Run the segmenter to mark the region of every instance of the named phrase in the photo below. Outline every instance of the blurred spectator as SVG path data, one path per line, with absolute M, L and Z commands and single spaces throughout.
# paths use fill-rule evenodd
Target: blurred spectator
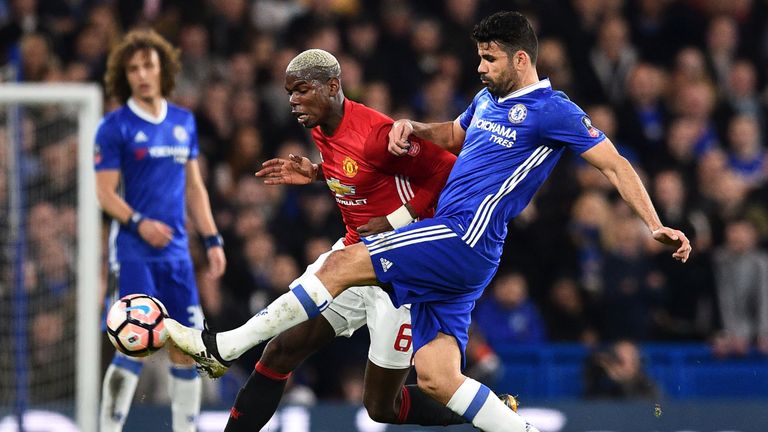
M 727 161 L 727 168 L 733 172 L 751 187 L 758 187 L 763 184 L 768 176 L 768 154 L 761 144 L 758 120 L 751 115 L 743 114 L 733 117 L 729 124 L 728 133 L 728 139 L 729 149 Z
M 660 393 L 656 385 L 644 370 L 640 353 L 636 344 L 627 340 L 622 340 L 616 342 L 607 349 L 594 352 L 587 360 L 585 367 L 585 396 L 589 398 L 601 398 L 626 400 L 631 399 L 655 399 L 659 397 Z
M 725 94 L 728 89 L 728 76 L 732 65 L 736 58 L 739 42 L 739 38 L 736 21 L 733 17 L 725 15 L 714 16 L 710 22 L 707 30 L 706 43 L 707 62 L 710 69 L 717 82 L 718 86 Z
M 615 216 L 607 227 L 604 235 L 606 251 L 602 268 L 603 288 L 599 303 L 603 319 L 603 334 L 609 341 L 622 338 L 647 339 L 650 335 L 651 323 L 650 316 L 663 293 L 664 278 L 657 272 L 648 256 L 644 254 L 644 243 L 647 234 L 644 227 L 639 220 L 633 217 L 618 217 Z
M 30 33 L 23 36 L 20 42 L 20 56 L 21 60 L 20 77 L 29 82 L 36 82 L 45 81 L 59 66 L 59 60 L 51 51 L 50 44 L 47 37 L 40 33 Z
M 411 32 L 414 27 L 413 20 L 414 16 L 407 2 L 401 1 L 391 1 L 381 5 L 381 19 L 382 29 L 379 55 L 383 57 L 388 67 L 386 79 L 393 93 L 393 98 L 396 104 L 407 101 L 417 92 L 422 77 L 414 74 L 414 65 L 418 64 L 418 59 L 409 41 Z
M 653 170 L 657 169 L 663 152 L 663 140 L 669 118 L 669 114 L 662 98 L 665 87 L 665 76 L 659 68 L 647 63 L 638 63 L 629 73 L 627 79 L 627 97 L 618 115 L 619 119 L 619 126 L 616 131 L 617 135 L 622 141 L 636 150 L 645 166 Z
M 4 64 L 8 61 L 18 61 L 19 57 L 18 53 L 14 53 L 14 46 L 26 35 L 39 33 L 40 37 L 50 34 L 49 30 L 46 26 L 43 19 L 38 13 L 38 0 L 10 0 L 10 20 L 0 27 L 0 63 Z
M 506 345 L 540 343 L 546 340 L 546 331 L 543 320 L 537 307 L 528 296 L 528 287 L 524 276 L 519 273 L 511 273 L 498 276 L 492 286 L 490 296 L 478 302 L 473 314 L 473 320 L 476 332 L 480 333 L 492 348 L 496 351 Z
M 757 235 L 754 227 L 749 221 L 742 219 L 735 219 L 726 224 L 726 234 L 725 245 L 715 251 L 713 260 L 721 315 L 723 322 L 723 334 L 715 341 L 715 351 L 720 355 L 734 354 L 741 355 L 746 354 L 752 341 L 756 340 L 758 349 L 768 354 L 768 254 L 757 246 Z
M 697 138 L 694 147 L 694 152 L 698 157 L 715 148 L 719 145 L 719 140 L 712 115 L 715 107 L 715 100 L 716 96 L 713 87 L 704 81 L 688 83 L 678 89 L 676 101 L 673 107 L 677 115 L 686 117 L 694 122 L 698 130 Z
M 646 61 L 650 61 L 656 64 L 669 64 L 672 57 L 683 37 L 691 35 L 685 35 L 683 30 L 677 27 L 681 27 L 679 21 L 674 20 L 672 3 L 665 0 L 642 0 L 628 3 L 629 11 L 628 16 L 633 42 L 637 47 L 641 58 Z
M 106 70 L 106 60 L 109 48 L 109 44 L 108 35 L 94 25 L 89 25 L 79 31 L 76 37 L 74 55 L 74 60 L 86 66 L 89 73 L 88 80 L 92 81 L 96 81 L 103 77 Z
M 617 16 L 613 16 L 606 19 L 600 27 L 597 43 L 591 51 L 589 59 L 593 72 L 597 78 L 605 101 L 610 101 L 613 105 L 619 104 L 624 100 L 625 94 L 624 84 L 631 69 L 637 61 L 637 54 L 629 39 L 627 24 L 625 20 Z
M 592 294 L 599 293 L 603 288 L 602 276 L 603 258 L 602 241 L 603 231 L 610 221 L 610 210 L 608 202 L 600 192 L 586 192 L 576 199 L 572 209 L 569 231 L 572 243 L 577 251 L 577 255 L 580 283 Z
M 589 307 L 585 298 L 574 279 L 569 277 L 562 277 L 557 280 L 550 289 L 545 315 L 547 322 L 547 332 L 549 340 L 556 342 L 579 342 L 589 346 L 596 344 L 599 339 L 596 323 L 594 321 L 594 311 Z
M 715 299 L 711 268 L 709 261 L 709 253 L 712 243 L 711 229 L 709 219 L 703 211 L 692 207 L 688 200 L 686 186 L 679 172 L 672 170 L 663 170 L 655 176 L 653 186 L 653 199 L 660 217 L 663 222 L 677 226 L 687 234 L 697 252 L 684 266 L 671 265 L 666 258 L 666 252 L 649 242 L 650 252 L 654 254 L 654 262 L 664 279 L 663 306 L 657 310 L 653 317 L 656 330 L 656 338 L 679 340 L 706 339 L 716 325 Z
M 677 52 L 674 65 L 672 72 L 672 80 L 670 88 L 668 88 L 668 96 L 673 100 L 676 89 L 677 89 L 688 83 L 704 81 L 709 82 L 711 78 L 707 70 L 704 54 L 700 49 L 694 46 L 689 46 Z
M 766 126 L 764 118 L 767 112 L 765 105 L 761 100 L 757 88 L 757 79 L 755 67 L 751 62 L 744 60 L 739 60 L 734 63 L 729 72 L 729 77 L 728 87 L 722 97 L 718 108 L 716 112 L 719 128 L 724 131 L 728 129 L 726 123 L 735 115 L 747 115 L 751 116 L 757 120 L 760 128 L 760 137 L 766 136 Z
M 565 47 L 560 39 L 552 38 L 539 39 L 539 48 L 537 62 L 537 69 L 540 75 L 549 78 L 553 87 L 565 92 L 572 100 L 579 102 L 581 99 L 580 89 L 575 80 L 573 70 L 565 51 Z
M 416 21 L 413 31 L 411 34 L 411 45 L 417 59 L 416 68 L 413 72 L 413 78 L 420 79 L 431 76 L 437 73 L 439 69 L 439 51 L 443 45 L 441 27 L 440 23 L 434 19 L 420 19 Z
M 449 79 L 441 75 L 435 75 L 425 83 L 423 92 L 417 95 L 414 105 L 418 116 L 428 122 L 439 122 L 448 121 L 457 117 L 463 110 L 466 106 L 466 101 L 463 100 L 458 93 L 453 82 Z
M 592 121 L 593 126 L 604 132 L 607 137 L 616 137 L 617 125 L 616 113 L 610 105 L 591 105 L 586 108 L 586 112 Z M 635 166 L 639 175 L 643 176 L 642 169 L 639 158 L 637 147 L 633 147 L 630 143 L 625 142 L 619 137 L 612 139 L 613 144 L 622 156 Z M 582 165 L 589 166 L 584 161 L 579 161 Z M 598 175 L 604 176 L 598 170 Z
M 179 41 L 181 69 L 177 83 L 177 87 L 182 88 L 193 86 L 208 81 L 217 65 L 213 58 L 209 54 L 209 36 L 208 31 L 205 26 L 199 23 L 191 23 L 181 27 Z
M 256 171 L 260 169 L 260 165 L 263 160 L 262 151 L 262 143 L 259 130 L 252 126 L 243 126 L 234 132 L 231 147 L 226 157 L 226 164 L 219 165 L 216 174 L 216 190 L 220 191 L 224 198 L 231 199 L 237 194 L 236 188 L 240 179 L 244 177 L 253 175 Z
M 229 109 L 230 87 L 223 81 L 210 81 L 202 90 L 204 103 L 200 104 L 196 116 L 199 144 L 202 152 L 210 158 L 213 163 L 220 161 L 226 153 L 226 148 L 225 144 L 229 138 L 232 131 L 232 125 L 229 118 Z
M 247 0 L 212 0 L 211 14 L 208 24 L 208 31 L 210 38 L 210 45 L 212 53 L 216 56 L 221 57 L 226 57 L 243 50 L 247 49 L 247 42 L 254 31 L 247 12 Z
M 284 1 L 278 0 L 255 0 L 252 2 L 251 19 L 257 30 L 270 33 L 275 33 L 281 30 L 295 17 L 303 11 L 304 5 L 299 2 Z
M 359 62 L 362 69 L 364 78 L 368 81 L 381 80 L 386 78 L 386 72 L 387 66 L 384 60 L 378 53 L 380 31 L 375 22 L 366 17 L 351 22 L 346 33 L 346 42 L 349 53 Z M 342 71 L 347 71 L 343 67 Z M 346 80 L 344 84 L 346 88 Z
M 388 113 L 392 111 L 391 101 L 389 88 L 387 84 L 381 81 L 372 81 L 374 82 L 369 82 L 362 94 L 361 102 L 371 108 L 383 113 Z

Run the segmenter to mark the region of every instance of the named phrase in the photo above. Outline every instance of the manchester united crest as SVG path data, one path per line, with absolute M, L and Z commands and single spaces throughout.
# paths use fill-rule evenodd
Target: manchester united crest
M 342 168 L 345 175 L 350 178 L 355 177 L 358 171 L 358 165 L 356 161 L 349 157 L 345 157 L 342 163 Z

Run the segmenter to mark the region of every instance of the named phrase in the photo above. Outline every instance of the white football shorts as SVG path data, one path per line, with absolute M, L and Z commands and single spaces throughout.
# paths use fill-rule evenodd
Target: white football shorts
M 405 369 L 411 367 L 412 349 L 410 304 L 399 308 L 394 307 L 387 293 L 377 286 L 350 287 L 334 300 L 329 307 L 322 312 L 322 316 L 331 324 L 337 336 L 349 337 L 358 329 L 367 323 L 370 335 L 369 359 L 378 366 L 389 369 Z M 331 250 L 319 256 L 315 262 L 307 267 L 305 275 L 316 273 L 331 252 L 345 247 L 341 239 L 333 245 Z

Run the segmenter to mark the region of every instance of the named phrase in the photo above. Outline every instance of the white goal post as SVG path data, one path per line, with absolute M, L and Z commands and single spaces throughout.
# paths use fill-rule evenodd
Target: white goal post
M 16 106 L 58 105 L 77 112 L 77 136 L 78 144 L 77 159 L 77 253 L 75 269 L 76 275 L 76 311 L 75 397 L 75 415 L 77 424 L 82 432 L 96 432 L 97 428 L 101 361 L 99 314 L 97 302 L 99 290 L 101 263 L 101 220 L 96 195 L 93 165 L 93 144 L 96 129 L 102 115 L 102 89 L 96 84 L 0 84 L 0 110 L 4 111 Z

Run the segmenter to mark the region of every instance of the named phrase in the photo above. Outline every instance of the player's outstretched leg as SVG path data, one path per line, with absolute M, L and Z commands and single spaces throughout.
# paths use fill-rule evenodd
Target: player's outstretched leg
M 171 319 L 166 319 L 165 324 L 170 337 L 180 349 L 192 357 L 210 377 L 217 378 L 223 375 L 234 360 L 251 348 L 300 323 L 317 316 L 329 305 L 333 298 L 329 292 L 315 275 L 305 275 L 295 281 L 290 291 L 282 295 L 242 326 L 226 332 L 218 333 L 207 330 L 202 331 L 186 327 Z M 226 349 L 221 351 L 222 342 Z
M 316 275 L 304 275 L 292 283 L 290 291 L 282 295 L 243 325 L 235 329 L 223 333 L 204 332 L 186 327 L 171 319 L 166 319 L 166 325 L 169 335 L 180 349 L 192 357 L 209 376 L 216 378 L 224 374 L 231 362 L 253 347 L 300 323 L 317 316 L 332 302 L 333 298 L 349 287 L 372 285 L 376 283 L 376 278 L 368 252 L 365 246 L 359 243 L 331 253 Z

